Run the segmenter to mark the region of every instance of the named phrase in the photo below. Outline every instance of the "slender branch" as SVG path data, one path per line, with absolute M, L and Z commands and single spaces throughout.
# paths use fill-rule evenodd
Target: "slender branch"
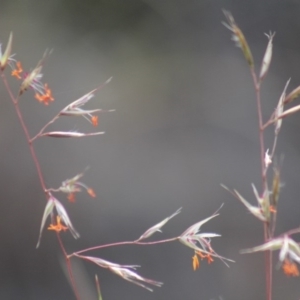
M 17 115 L 22 127 L 28 144 L 30 149 L 31 155 L 33 159 L 35 166 L 36 167 L 39 179 L 44 192 L 46 191 L 46 187 L 45 183 L 39 162 L 34 148 L 32 144 L 29 132 L 23 118 L 18 102 L 18 96 L 16 99 L 14 96 L 7 81 L 5 74 L 1 71 L 1 76 L 5 86 L 7 90 L 11 100 L 13 102 Z
M 42 135 L 44 131 L 49 125 L 53 123 L 59 118 L 59 114 L 57 114 L 54 118 L 47 123 L 39 132 L 40 133 L 36 134 L 33 138 L 32 137 L 30 141 L 31 143 L 36 139 Z
M 76 254 L 82 254 L 82 253 L 94 250 L 102 249 L 104 248 L 117 246 L 130 245 L 154 245 L 171 242 L 178 240 L 178 237 L 174 237 L 174 238 L 167 239 L 149 242 L 141 242 L 137 240 L 133 241 L 126 241 L 118 242 L 102 245 L 92 247 L 88 248 L 75 252 L 68 256 L 69 258 L 75 255 Z
M 62 241 L 60 236 L 58 232 L 56 232 L 57 238 L 59 242 L 60 247 L 64 255 L 66 262 L 68 272 L 72 288 L 73 288 L 74 293 L 77 300 L 80 300 L 79 292 L 78 291 L 74 278 L 71 264 L 70 259 L 70 257 L 68 256 Z
M 261 170 L 262 181 L 262 185 L 263 191 L 265 190 L 266 186 L 266 176 L 264 159 L 265 155 L 264 134 L 263 124 L 262 111 L 261 105 L 260 90 L 260 83 L 257 79 L 257 77 L 253 68 L 251 68 L 251 74 L 253 79 L 256 95 L 257 108 L 259 127 L 259 132 L 260 150 Z
M 280 235 L 281 236 L 288 235 L 289 236 L 295 234 L 299 234 L 300 232 L 300 227 L 294 229 L 292 229 Z
M 258 115 L 259 131 L 260 153 L 261 167 L 262 189 L 262 195 L 267 189 L 267 169 L 265 165 L 265 155 L 264 132 L 264 127 L 262 115 L 261 101 L 260 92 L 260 81 L 258 81 L 254 68 L 250 68 L 253 81 L 254 85 L 256 94 L 257 110 Z M 267 300 L 272 300 L 272 251 L 265 251 L 265 260 L 266 282 L 266 294 Z M 270 239 L 269 229 L 270 225 L 269 222 L 264 222 L 264 241 L 266 242 Z M 273 148 L 272 154 L 274 150 Z
M 34 162 L 43 191 L 48 195 L 49 192 L 46 187 L 45 181 L 42 172 L 41 167 L 34 148 L 32 142 L 39 134 L 33 139 L 31 139 L 29 132 L 22 115 L 19 105 L 19 97 L 14 97 L 6 78 L 5 74 L 1 71 L 1 77 L 8 93 L 10 98 L 14 105 L 15 110 L 24 132 L 32 157 Z M 57 232 L 57 238 L 61 249 L 63 253 L 65 258 L 69 276 L 74 293 L 77 300 L 80 300 L 79 294 L 77 288 L 74 278 L 73 274 L 70 260 L 67 254 L 60 236 Z M 41 132 L 50 124 L 56 120 L 58 116 L 54 117 L 49 123 L 47 123 L 45 127 L 43 127 Z

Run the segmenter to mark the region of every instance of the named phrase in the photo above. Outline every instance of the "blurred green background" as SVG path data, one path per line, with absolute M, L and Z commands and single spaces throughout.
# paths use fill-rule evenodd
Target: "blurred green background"
M 207 217 L 225 202 L 220 216 L 203 226 L 203 232 L 218 232 L 223 236 L 213 241 L 212 245 L 217 252 L 237 261 L 228 268 L 219 261 L 209 266 L 204 261 L 197 272 L 192 271 L 192 251 L 178 243 L 146 247 L 130 246 L 95 251 L 89 254 L 121 264 L 140 264 L 139 274 L 164 282 L 164 286 L 151 293 L 125 281 L 107 271 L 74 259 L 73 263 L 77 284 L 83 299 L 97 299 L 93 274 L 98 273 L 104 299 L 141 299 L 145 300 L 186 299 L 228 300 L 239 299 L 264 299 L 264 254 L 240 255 L 238 251 L 263 243 L 262 225 L 248 213 L 240 203 L 220 187 L 220 183 L 236 188 L 250 201 L 256 201 L 252 195 L 251 182 L 259 186 L 260 166 L 255 95 L 249 71 L 241 53 L 231 40 L 231 33 L 220 23 L 225 20 L 222 9 L 229 10 L 246 36 L 252 50 L 258 70 L 267 42 L 264 32 L 276 31 L 273 61 L 262 90 L 264 116 L 265 120 L 273 111 L 287 79 L 291 77 L 290 90 L 300 84 L 299 60 L 300 44 L 299 1 L 167 0 L 86 1 L 68 0 L 38 1 L 34 0 L 10 1 L 0 0 L 0 40 L 4 46 L 11 30 L 14 34 L 13 52 L 27 70 L 33 68 L 47 48 L 55 49 L 43 69 L 44 81 L 49 83 L 56 101 L 47 107 L 34 100 L 32 91 L 28 91 L 21 100 L 21 107 L 32 136 L 62 108 L 113 76 L 112 82 L 100 91 L 87 108 L 117 109 L 115 113 L 104 113 L 100 115 L 99 129 L 107 132 L 104 136 L 71 140 L 53 139 L 41 139 L 36 142 L 36 147 L 48 187 L 58 187 L 62 181 L 79 173 L 90 165 L 83 181 L 96 190 L 97 200 L 83 193 L 78 195 L 75 205 L 68 203 L 65 195 L 57 195 L 68 211 L 74 225 L 82 237 L 76 242 L 66 233 L 62 234 L 68 253 L 90 246 L 137 238 L 147 229 L 183 206 L 183 212 L 168 223 L 157 239 L 179 235 L 190 225 Z M 40 248 L 35 250 L 42 215 L 46 203 L 24 136 L 6 92 L 1 83 L 0 88 L 0 164 L 1 168 L 0 235 L 0 299 L 74 299 L 65 271 L 64 263 L 55 235 L 45 230 Z M 299 114 L 284 121 L 278 147 L 278 156 L 285 154 L 282 178 L 285 184 L 279 208 L 277 233 L 299 226 L 299 173 L 300 169 Z M 299 299 L 299 278 L 287 279 L 280 271 L 274 270 L 274 299 Z M 82 118 L 65 118 L 52 125 L 52 130 L 75 130 L 87 132 L 96 130 Z M 272 131 L 267 131 L 267 145 L 272 146 Z M 17 93 L 18 83 L 12 79 L 11 84 Z

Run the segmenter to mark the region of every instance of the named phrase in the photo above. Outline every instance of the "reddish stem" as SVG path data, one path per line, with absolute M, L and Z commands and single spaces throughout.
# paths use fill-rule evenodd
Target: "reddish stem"
M 259 131 L 260 153 L 261 167 L 262 189 L 262 196 L 266 190 L 267 192 L 267 170 L 265 164 L 265 156 L 264 133 L 265 128 L 263 123 L 261 103 L 260 90 L 260 82 L 257 78 L 254 68 L 251 68 L 251 73 L 253 80 L 254 85 L 256 94 L 257 109 L 259 125 Z M 272 251 L 265 251 L 265 261 L 266 283 L 266 299 L 271 300 L 272 298 Z M 264 222 L 264 241 L 266 242 L 270 239 L 269 229 L 270 225 L 269 222 Z
M 24 121 L 19 105 L 19 96 L 17 97 L 14 96 L 7 81 L 5 74 L 1 71 L 1 77 L 8 93 L 10 98 L 14 105 L 15 110 L 24 132 L 34 163 L 35 166 L 37 171 L 40 183 L 43 190 L 46 194 L 48 194 L 48 190 L 47 190 L 44 178 L 42 173 L 40 164 L 38 159 L 27 127 Z M 71 266 L 70 260 L 65 250 L 64 246 L 60 237 L 58 233 L 57 232 L 57 237 L 61 248 L 65 258 L 69 276 L 75 296 L 77 300 L 80 300 L 79 294 L 75 283 L 73 274 Z
M 163 243 L 172 242 L 178 240 L 178 236 L 174 238 L 166 239 L 157 241 L 147 242 L 139 242 L 138 240 L 134 241 L 129 241 L 117 242 L 109 244 L 101 245 L 88 248 L 72 253 L 74 254 L 69 255 L 69 258 L 75 254 L 79 254 L 90 251 L 110 247 L 126 245 L 154 245 Z
M 68 272 L 70 280 L 75 296 L 77 300 L 80 300 L 79 292 L 78 291 L 74 278 L 72 270 L 72 268 L 69 256 L 68 256 L 62 241 L 60 236 L 58 231 L 57 233 L 57 238 L 59 242 L 59 244 L 64 255 L 66 262 Z
M 19 97 L 15 98 L 10 88 L 6 78 L 3 72 L 1 72 L 1 76 L 8 93 L 14 105 L 15 109 L 16 112 L 22 127 L 27 140 L 34 163 L 37 170 L 38 175 L 43 191 L 47 190 L 46 189 L 45 182 L 42 173 L 40 165 L 36 155 L 35 150 L 30 140 L 30 136 L 26 125 L 25 124 L 20 108 L 18 104 L 18 98 Z

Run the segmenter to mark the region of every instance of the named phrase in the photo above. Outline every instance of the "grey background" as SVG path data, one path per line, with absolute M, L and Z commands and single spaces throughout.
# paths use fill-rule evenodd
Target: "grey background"
M 240 203 L 220 187 L 220 183 L 236 188 L 250 201 L 255 201 L 250 187 L 253 181 L 259 188 L 260 176 L 259 153 L 255 96 L 248 68 L 240 51 L 230 39 L 231 34 L 221 23 L 224 19 L 222 8 L 231 11 L 247 38 L 259 68 L 267 42 L 264 32 L 276 31 L 273 62 L 262 90 L 264 116 L 266 120 L 275 107 L 287 79 L 292 77 L 289 91 L 299 84 L 300 23 L 299 19 L 300 1 L 243 1 L 191 0 L 61 1 L 10 1 L 0 0 L 0 41 L 5 45 L 10 31 L 14 32 L 13 51 L 27 70 L 35 66 L 46 48 L 55 49 L 44 69 L 44 81 L 49 83 L 56 99 L 48 108 L 34 100 L 32 91 L 28 91 L 21 100 L 21 108 L 32 136 L 64 106 L 113 76 L 113 81 L 97 94 L 87 107 L 91 108 L 116 109 L 114 113 L 101 113 L 99 128 L 107 133 L 100 137 L 68 140 L 44 139 L 36 141 L 36 148 L 48 187 L 56 187 L 64 180 L 80 172 L 87 166 L 92 166 L 82 180 L 95 189 L 98 197 L 95 201 L 84 193 L 78 195 L 76 204 L 69 204 L 64 195 L 57 195 L 64 205 L 82 238 L 76 242 L 66 233 L 62 234 L 68 253 L 90 246 L 137 238 L 147 229 L 182 206 L 183 212 L 172 220 L 156 238 L 165 238 L 178 235 L 192 224 L 210 215 L 224 202 L 221 215 L 204 226 L 203 231 L 221 233 L 223 238 L 216 238 L 212 244 L 217 252 L 237 261 L 228 268 L 219 261 L 209 266 L 203 261 L 199 270 L 194 273 L 191 263 L 192 251 L 178 243 L 145 247 L 129 246 L 96 251 L 90 254 L 118 263 L 142 265 L 140 275 L 165 282 L 163 286 L 150 293 L 96 266 L 72 260 L 77 284 L 83 299 L 96 299 L 94 273 L 98 273 L 104 299 L 215 299 L 264 299 L 264 254 L 240 255 L 239 250 L 263 243 L 262 225 L 248 213 Z M 0 163 L 1 167 L 0 236 L 0 299 L 75 299 L 64 272 L 64 264 L 54 233 L 44 231 L 41 248 L 35 249 L 43 211 L 46 203 L 23 133 L 3 85 L 0 84 Z M 280 202 L 277 233 L 299 226 L 300 203 L 299 198 L 299 114 L 285 120 L 280 137 L 277 154 L 285 156 L 282 177 L 285 184 Z M 286 278 L 281 271 L 274 270 L 274 299 L 300 299 L 299 278 Z M 94 129 L 83 118 L 65 118 L 51 126 L 53 130 L 78 130 L 86 132 Z M 267 146 L 272 144 L 272 131 L 267 131 Z M 16 92 L 19 84 L 12 79 L 11 84 Z M 276 266 L 277 252 L 273 258 Z

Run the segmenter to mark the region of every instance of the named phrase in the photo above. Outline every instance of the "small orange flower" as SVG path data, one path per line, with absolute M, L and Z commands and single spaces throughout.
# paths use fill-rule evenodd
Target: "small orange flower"
M 195 253 L 201 258 L 201 260 L 207 257 L 207 256 L 200 251 L 196 251 Z
M 210 254 L 209 254 L 206 256 L 208 264 L 211 264 L 214 260 Z
M 88 187 L 87 192 L 91 197 L 95 198 L 96 196 L 96 195 L 93 189 L 91 188 L 89 188 Z
M 48 84 L 44 84 L 44 93 L 42 94 L 37 93 L 35 94 L 35 98 L 39 101 L 44 103 L 45 105 L 49 105 L 50 100 L 51 101 L 54 101 L 54 98 L 53 98 L 51 89 L 48 86 Z
M 68 197 L 68 200 L 72 203 L 76 202 L 75 201 L 75 194 L 73 193 L 69 193 L 67 199 Z
M 287 259 L 286 259 L 283 264 L 282 269 L 283 267 L 283 272 L 288 276 L 295 276 L 293 277 L 299 276 L 299 272 L 298 268 L 296 264 L 292 262 Z
M 198 269 L 200 265 L 198 257 L 199 256 L 201 260 L 205 259 L 206 257 L 208 264 L 209 264 L 213 262 L 214 261 L 213 257 L 209 254 L 204 254 L 200 251 L 195 251 L 195 255 L 191 258 L 193 259 L 192 265 L 193 263 L 193 268 L 194 270 Z
M 272 205 L 270 205 L 270 209 L 269 207 L 270 212 L 276 214 L 274 213 L 278 213 L 277 212 L 276 208 Z
M 200 267 L 200 262 L 199 264 L 198 256 L 195 254 L 192 258 L 193 262 L 192 260 L 193 268 L 194 272 L 196 270 Z
M 20 75 L 23 71 L 22 67 L 21 62 L 18 61 L 16 64 L 16 66 L 17 68 L 13 70 L 12 69 L 11 75 L 17 78 L 17 79 L 21 79 L 21 76 Z
M 69 228 L 61 224 L 61 220 L 60 216 L 58 216 L 56 217 L 57 223 L 56 225 L 50 224 L 50 227 L 49 225 L 48 230 L 53 230 L 57 232 L 60 232 L 61 230 L 65 231 Z
M 97 125 L 98 127 L 98 116 L 92 116 L 91 119 L 92 125 L 96 127 Z

